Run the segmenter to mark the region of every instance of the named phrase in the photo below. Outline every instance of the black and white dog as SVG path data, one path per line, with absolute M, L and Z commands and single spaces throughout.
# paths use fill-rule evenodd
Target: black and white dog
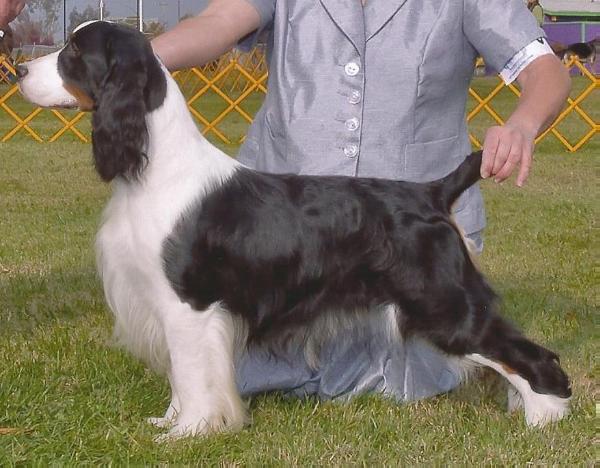
M 481 153 L 474 153 L 444 179 L 424 184 L 372 179 L 264 174 L 247 169 L 207 142 L 198 131 L 179 88 L 142 35 L 127 27 L 96 21 L 78 28 L 61 51 L 19 66 L 20 87 L 24 97 L 41 106 L 78 107 L 92 111 L 93 154 L 98 174 L 114 188 L 97 240 L 97 257 L 107 299 L 116 319 L 116 336 L 132 353 L 168 375 L 173 399 L 164 417 L 150 419 L 154 424 L 171 428 L 166 438 L 241 428 L 246 421 L 246 409 L 237 390 L 234 374 L 235 354 L 257 340 L 303 346 L 314 365 L 319 365 L 311 348 L 324 339 L 342 339 L 348 322 L 359 328 L 376 316 L 392 341 L 415 335 L 423 337 L 468 368 L 468 363 L 492 367 L 513 385 L 508 404 L 514 409 L 523 407 L 528 424 L 539 425 L 562 418 L 568 411 L 570 384 L 554 353 L 528 340 L 496 313 L 495 294 L 474 265 L 460 233 L 451 219 L 450 207 L 459 195 L 479 179 Z

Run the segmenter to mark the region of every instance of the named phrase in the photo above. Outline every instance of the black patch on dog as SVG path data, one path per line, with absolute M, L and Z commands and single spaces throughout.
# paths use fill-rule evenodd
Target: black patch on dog
M 352 311 L 395 303 L 402 312 L 398 325 L 404 335 L 416 334 L 427 339 L 449 354 L 460 355 L 478 353 L 509 366 L 527 379 L 535 391 L 567 397 L 571 394 L 567 377 L 556 364 L 554 354 L 528 340 L 495 313 L 495 294 L 471 260 L 460 234 L 450 218 L 449 207 L 459 194 L 478 179 L 481 152 L 471 156 L 454 172 L 442 180 L 427 185 L 375 179 L 262 174 L 242 168 L 227 182 L 202 199 L 200 203 L 183 217 L 165 244 L 164 257 L 166 274 L 181 299 L 200 312 L 218 300 L 231 312 L 244 318 L 250 328 L 250 341 L 272 340 L 289 330 L 305 326 L 326 311 Z

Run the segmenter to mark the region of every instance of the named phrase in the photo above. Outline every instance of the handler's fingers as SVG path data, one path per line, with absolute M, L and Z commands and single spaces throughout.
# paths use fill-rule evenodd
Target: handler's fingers
M 498 135 L 497 128 L 493 127 L 486 132 L 486 134 L 483 146 L 483 151 L 481 169 L 480 168 L 481 177 L 485 179 L 491 175 L 498 146 L 500 140 Z
M 526 181 L 529 175 L 532 164 L 533 158 L 533 148 L 528 145 L 525 145 L 521 159 L 520 168 L 516 183 L 517 186 L 522 187 Z
M 505 163 L 502 167 L 496 174 L 494 178 L 495 182 L 501 182 L 510 176 L 521 159 L 522 157 L 522 146 L 514 143 L 511 147 L 509 154 Z
M 505 164 L 508 159 L 512 146 L 510 140 L 506 140 L 500 139 L 493 166 L 491 174 L 492 176 L 496 176 L 501 169 Z

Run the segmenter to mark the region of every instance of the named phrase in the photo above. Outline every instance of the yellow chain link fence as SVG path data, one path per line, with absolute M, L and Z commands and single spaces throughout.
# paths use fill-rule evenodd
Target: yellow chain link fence
M 242 142 L 248 125 L 259 108 L 266 92 L 267 70 L 264 52 L 258 48 L 247 54 L 233 52 L 201 68 L 194 68 L 173 74 L 187 99 L 189 108 L 205 135 L 225 144 L 238 144 Z M 0 57 L 0 141 L 4 142 L 23 136 L 42 142 L 51 142 L 70 139 L 85 142 L 90 141 L 90 127 L 88 114 L 75 111 L 64 111 L 36 108 L 25 102 L 12 82 L 15 71 L 9 62 Z M 553 124 L 537 141 L 555 137 L 569 152 L 575 152 L 600 132 L 600 77 L 593 75 L 579 60 L 573 59 L 565 64 L 574 76 L 574 87 L 566 107 Z M 469 100 L 467 111 L 471 143 L 480 148 L 485 129 L 491 125 L 503 124 L 515 105 L 520 92 L 515 85 L 505 86 L 498 76 L 475 78 L 469 92 Z

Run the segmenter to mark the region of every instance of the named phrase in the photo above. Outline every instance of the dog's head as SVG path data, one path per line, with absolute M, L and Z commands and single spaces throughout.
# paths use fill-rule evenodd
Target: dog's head
M 30 101 L 42 107 L 78 108 L 93 111 L 92 122 L 93 152 L 97 170 L 106 182 L 116 177 L 135 178 L 145 166 L 147 137 L 146 114 L 162 105 L 166 94 L 166 81 L 163 69 L 144 36 L 132 28 L 107 22 L 94 21 L 82 24 L 73 33 L 64 47 L 57 52 L 18 66 L 17 71 L 21 93 Z

